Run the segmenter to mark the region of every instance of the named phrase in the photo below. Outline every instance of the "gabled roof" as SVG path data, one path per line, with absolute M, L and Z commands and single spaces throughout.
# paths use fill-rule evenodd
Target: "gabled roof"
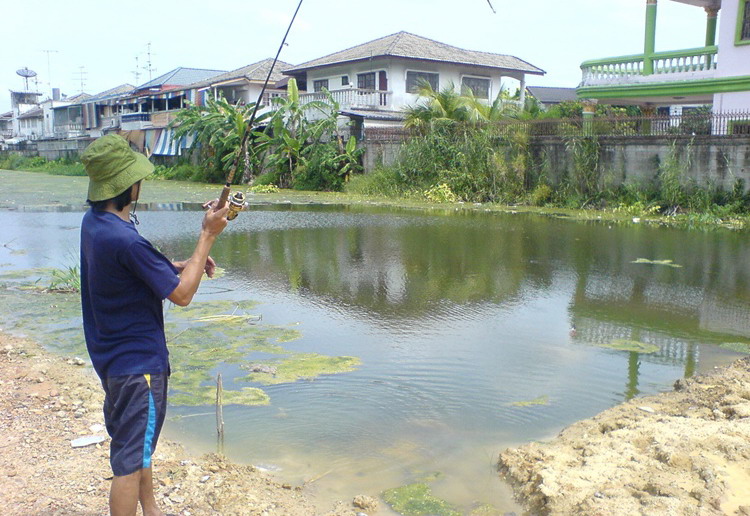
M 93 102 L 123 95 L 129 93 L 136 88 L 132 85 L 127 83 L 109 89 L 96 94 L 85 101 L 88 102 Z
M 531 74 L 543 75 L 545 72 L 539 68 L 514 56 L 462 49 L 403 31 L 387 36 L 298 65 L 284 72 L 287 76 L 315 68 L 385 56 L 400 57 L 450 63 L 454 63 L 520 71 Z
M 266 78 L 273 62 L 273 58 L 268 58 L 261 61 L 241 67 L 237 69 L 214 76 L 209 79 L 200 81 L 189 86 L 197 88 L 210 86 L 215 84 L 234 80 L 245 79 L 249 81 L 258 81 L 263 82 Z M 271 75 L 269 84 L 273 85 L 276 82 L 285 78 L 282 72 L 292 67 L 291 64 L 278 60 Z
M 42 118 L 43 116 L 43 109 L 40 107 L 36 107 L 25 112 L 19 115 L 16 119 Z
M 192 68 L 179 67 L 137 87 L 138 90 L 159 87 L 166 85 L 182 86 L 204 80 L 225 72 L 224 70 L 216 70 Z
M 12 111 L 8 111 L 10 112 L 2 113 L 0 115 L 0 119 L 11 119 L 13 114 Z
M 532 86 L 527 86 L 527 91 L 540 102 L 544 104 L 557 104 L 568 101 L 576 101 L 577 99 L 576 88 L 554 87 Z
M 69 102 L 73 104 L 82 102 L 87 100 L 93 97 L 89 94 L 85 93 L 82 92 L 75 95 L 70 96 L 63 99 L 65 102 Z

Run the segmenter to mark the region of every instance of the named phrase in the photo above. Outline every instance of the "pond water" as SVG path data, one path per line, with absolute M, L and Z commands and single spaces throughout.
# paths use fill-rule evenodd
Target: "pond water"
M 584 223 L 554 217 L 445 210 L 418 211 L 356 206 L 275 205 L 255 207 L 230 224 L 211 252 L 225 274 L 202 285 L 197 301 L 216 302 L 216 314 L 262 315 L 262 320 L 226 320 L 232 331 L 200 333 L 207 342 L 184 341 L 180 353 L 191 353 L 191 346 L 214 346 L 215 360 L 199 380 L 207 389 L 215 372 L 222 372 L 226 390 L 256 387 L 266 393 L 268 405 L 226 405 L 224 452 L 233 460 L 266 466 L 291 483 L 309 482 L 324 507 L 331 500 L 371 494 L 430 478 L 430 492 L 466 515 L 479 506 L 497 514 L 519 510 L 495 470 L 498 452 L 506 447 L 553 436 L 565 426 L 630 398 L 671 389 L 674 380 L 727 363 L 739 355 L 728 348 L 750 342 L 750 279 L 749 244 L 745 233 L 724 231 L 701 232 L 596 222 Z M 0 211 L 0 274 L 15 270 L 75 264 L 81 212 L 60 210 L 55 212 Z M 162 205 L 141 213 L 139 230 L 171 258 L 187 257 L 193 249 L 201 216 L 188 205 Z M 287 357 L 352 357 L 341 372 L 282 382 L 244 380 L 248 364 L 274 363 L 282 352 Z M 198 451 L 216 451 L 215 421 L 211 405 L 173 405 L 164 433 Z M 23 321 L 4 315 L 3 326 L 23 333 Z M 167 329 L 178 344 L 182 328 L 176 323 Z M 233 360 L 221 360 L 223 344 L 230 346 Z M 167 320 L 177 320 L 179 308 L 167 307 Z M 69 312 L 67 324 L 75 339 L 76 319 Z M 259 328 L 265 328 L 266 344 L 257 346 Z M 196 363 L 208 355 L 191 355 Z

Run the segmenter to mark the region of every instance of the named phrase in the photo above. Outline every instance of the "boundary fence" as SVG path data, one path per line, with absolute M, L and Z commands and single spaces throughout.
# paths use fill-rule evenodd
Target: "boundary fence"
M 552 119 L 513 120 L 485 123 L 486 127 L 496 130 L 501 137 L 524 133 L 530 136 L 547 137 L 623 136 L 644 137 L 692 136 L 731 137 L 750 138 L 750 110 L 724 113 L 689 113 L 678 115 L 603 117 Z M 364 141 L 388 143 L 402 142 L 419 135 L 413 131 L 400 126 L 379 127 L 364 127 L 363 136 Z

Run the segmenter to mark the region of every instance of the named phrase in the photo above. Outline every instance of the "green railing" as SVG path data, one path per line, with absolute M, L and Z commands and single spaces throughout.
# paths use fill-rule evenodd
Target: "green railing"
M 648 55 L 643 54 L 585 61 L 581 66 L 583 74 L 582 86 L 593 86 L 601 84 L 626 83 L 632 78 L 646 76 L 672 74 L 694 74 L 698 72 L 710 72 L 716 69 L 718 46 L 710 46 L 699 48 L 675 51 L 659 52 Z

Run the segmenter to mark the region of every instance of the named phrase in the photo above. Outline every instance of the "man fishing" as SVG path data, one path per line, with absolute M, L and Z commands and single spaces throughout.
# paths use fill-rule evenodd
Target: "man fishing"
M 110 462 L 114 475 L 110 492 L 109 506 L 112 516 L 135 516 L 139 501 L 145 516 L 162 516 L 154 498 L 151 460 L 165 416 L 167 401 L 167 382 L 170 372 L 163 320 L 163 300 L 167 299 L 180 306 L 188 305 L 196 292 L 204 272 L 211 278 L 216 267 L 208 252 L 227 224 L 227 207 L 215 210 L 212 203 L 208 204 L 195 250 L 188 261 L 172 263 L 138 233 L 133 222 L 143 179 L 153 172 L 154 167 L 145 156 L 132 150 L 127 141 L 117 135 L 106 135 L 93 142 L 80 156 L 89 177 L 88 202 L 91 207 L 83 217 L 81 229 L 81 293 L 84 334 L 90 357 L 105 392 L 104 415 L 107 431 L 111 437 Z

